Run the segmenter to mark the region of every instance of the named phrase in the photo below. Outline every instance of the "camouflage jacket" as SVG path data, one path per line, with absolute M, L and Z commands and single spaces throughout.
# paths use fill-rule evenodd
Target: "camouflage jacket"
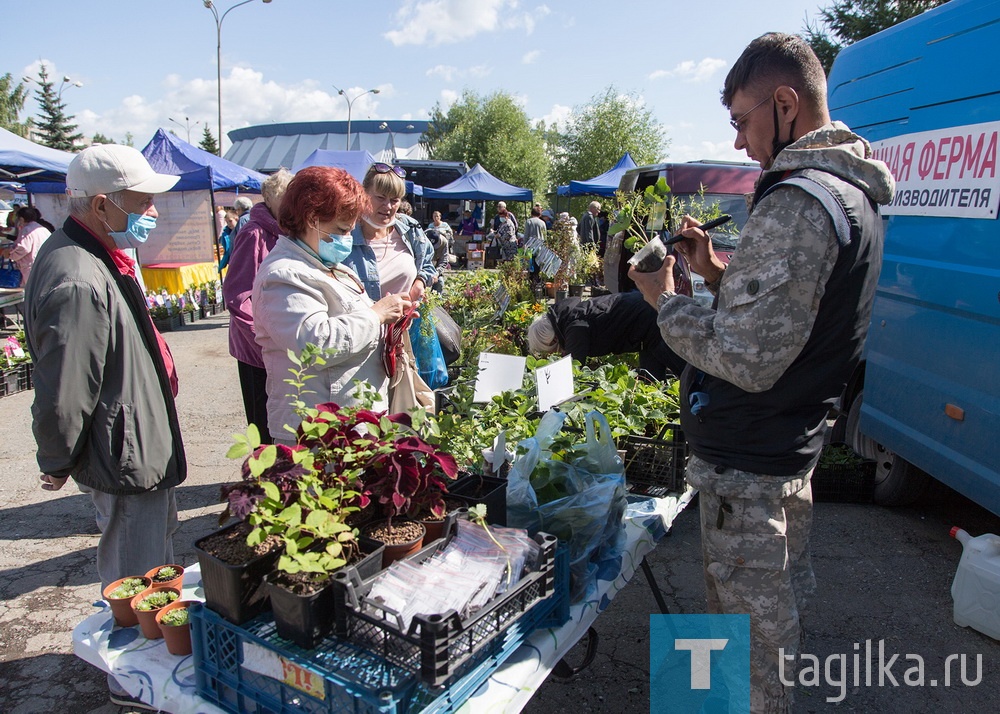
M 770 193 L 755 206 L 740 236 L 740 243 L 721 281 L 716 308 L 705 308 L 686 296 L 660 297 L 658 304 L 658 324 L 666 344 L 691 365 L 751 393 L 770 389 L 793 362 L 809 339 L 826 285 L 838 256 L 838 242 L 831 218 L 819 201 L 799 188 Z M 836 175 L 857 185 L 876 203 L 883 205 L 891 200 L 895 184 L 885 164 L 871 158 L 870 145 L 840 122 L 833 122 L 803 136 L 779 154 L 769 172 L 783 173 L 812 167 Z M 745 286 L 751 275 L 762 285 L 775 283 L 775 287 L 749 305 L 741 302 L 738 286 Z M 789 280 L 768 281 L 772 271 L 788 270 Z

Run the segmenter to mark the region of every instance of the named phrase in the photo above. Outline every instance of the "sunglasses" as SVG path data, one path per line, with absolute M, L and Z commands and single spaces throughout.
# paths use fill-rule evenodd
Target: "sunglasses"
M 385 163 L 377 162 L 372 164 L 372 168 L 376 173 L 383 174 L 391 172 L 401 178 L 405 179 L 407 174 L 406 170 L 402 167 L 397 165 L 390 165 Z

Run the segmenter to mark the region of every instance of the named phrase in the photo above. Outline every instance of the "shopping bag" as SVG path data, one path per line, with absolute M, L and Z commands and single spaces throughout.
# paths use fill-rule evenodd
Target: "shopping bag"
M 408 331 L 419 375 L 422 380 L 432 389 L 437 389 L 446 386 L 448 382 L 448 376 L 447 367 L 436 329 L 423 329 L 424 319 L 418 316 L 413 319 Z
M 555 535 L 568 544 L 570 557 L 571 599 L 576 602 L 586 597 L 594 588 L 600 566 L 620 559 L 625 544 L 624 515 L 627 503 L 623 467 L 605 418 L 596 411 L 586 415 L 586 440 L 572 449 L 570 461 L 553 459 L 550 449 L 566 418 L 562 413 L 551 411 L 543 416 L 535 437 L 520 442 L 520 456 L 515 459 L 508 480 L 507 505 L 509 526 L 524 528 L 532 533 L 543 531 Z M 620 568 L 608 567 L 602 570 L 618 572 Z
M 414 409 L 433 409 L 435 401 L 434 392 L 421 378 L 418 372 L 410 343 L 409 332 L 403 331 L 401 338 L 401 343 L 396 352 L 395 372 L 390 376 L 389 389 L 389 412 L 394 414 L 408 412 Z
M 438 305 L 433 308 L 432 312 L 439 341 L 446 365 L 450 365 L 457 361 L 461 352 L 461 329 L 444 307 Z
M 8 260 L 6 263 L 0 262 L 0 288 L 8 289 L 21 287 L 22 279 L 22 272 L 16 268 L 13 262 Z

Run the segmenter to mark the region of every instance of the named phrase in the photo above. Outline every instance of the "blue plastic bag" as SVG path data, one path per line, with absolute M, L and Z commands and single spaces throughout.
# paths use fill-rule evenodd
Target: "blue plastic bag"
M 10 289 L 21 287 L 22 279 L 22 274 L 20 270 L 15 267 L 13 261 L 8 261 L 6 268 L 0 261 L 0 288 Z
M 448 384 L 448 377 L 447 366 L 436 330 L 430 330 L 430 335 L 425 335 L 421 330 L 423 317 L 415 317 L 412 322 L 409 329 L 409 335 L 413 352 L 417 365 L 417 370 L 421 378 L 431 389 L 438 389 Z
M 571 599 L 575 602 L 585 598 L 595 586 L 600 564 L 620 558 L 625 542 L 624 515 L 627 504 L 623 468 L 605 417 L 596 411 L 586 414 L 586 441 L 573 449 L 578 455 L 569 462 L 552 459 L 549 450 L 566 417 L 563 413 L 551 411 L 544 415 L 535 436 L 519 443 L 525 452 L 515 460 L 508 478 L 507 505 L 507 526 L 524 528 L 533 534 L 542 531 L 556 536 L 570 545 Z

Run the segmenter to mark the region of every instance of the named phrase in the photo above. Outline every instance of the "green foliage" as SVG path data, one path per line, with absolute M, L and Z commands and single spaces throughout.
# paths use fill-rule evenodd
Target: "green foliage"
M 23 110 L 28 94 L 28 90 L 23 82 L 14 83 L 12 75 L 8 72 L 0 77 L 0 127 L 25 138 L 32 123 L 30 119 L 20 122 L 20 114 Z
M 164 613 L 160 620 L 161 624 L 169 626 L 182 626 L 188 624 L 189 620 L 188 607 L 178 607 Z
M 609 236 L 625 230 L 628 234 L 624 246 L 635 254 L 658 232 L 649 228 L 650 221 L 657 215 L 663 215 L 663 229 L 672 234 L 680 230 L 681 222 L 686 214 L 703 224 L 721 215 L 719 201 L 709 202 L 705 197 L 704 185 L 700 188 L 697 194 L 681 197 L 672 195 L 665 179 L 661 176 L 654 185 L 648 186 L 641 192 L 626 193 L 618 191 L 615 197 L 615 220 L 609 229 Z M 735 235 L 738 230 L 733 222 L 714 230 Z
M 820 9 L 821 23 L 811 24 L 807 23 L 802 35 L 813 49 L 828 75 L 838 52 L 851 44 L 943 4 L 948 0 L 836 0 L 833 5 Z
M 145 611 L 149 611 L 158 609 L 178 599 L 178 593 L 173 590 L 162 590 L 152 593 L 141 599 L 135 606 L 135 610 Z
M 36 91 L 40 115 L 37 124 L 37 130 L 39 137 L 39 143 L 52 148 L 67 151 L 74 151 L 78 150 L 77 142 L 83 139 L 83 135 L 76 132 L 77 125 L 71 123 L 74 116 L 65 114 L 66 106 L 53 87 L 53 83 L 49 81 L 47 66 L 42 64 L 39 69 L 39 87 Z
M 864 463 L 864 459 L 845 444 L 829 444 L 824 447 L 821 453 L 817 468 L 828 468 L 837 466 L 856 467 Z
M 203 136 L 198 146 L 207 152 L 221 156 L 219 144 L 207 125 L 203 127 Z
M 511 95 L 501 91 L 485 97 L 467 89 L 445 114 L 437 104 L 432 111 L 430 125 L 422 140 L 428 148 L 430 159 L 464 161 L 471 167 L 479 163 L 496 177 L 514 185 L 531 189 L 537 195 L 543 194 L 547 188 L 550 170 L 550 160 L 545 148 L 545 141 L 542 131 L 532 127 L 528 116 Z
M 102 133 L 97 131 L 92 138 L 92 144 L 115 144 L 116 142 Z
M 142 578 L 127 578 L 107 596 L 112 599 L 124 599 L 133 597 L 145 590 L 147 586 L 145 582 Z
M 555 170 L 556 184 L 563 184 L 597 175 L 611 168 L 627 150 L 638 165 L 656 163 L 664 156 L 669 143 L 665 137 L 664 130 L 652 111 L 645 106 L 642 99 L 635 93 L 622 93 L 612 85 L 592 97 L 589 103 L 574 109 L 567 129 L 562 138 L 562 152 Z
M 357 501 L 359 494 L 340 482 L 327 487 L 316 473 L 308 473 L 299 478 L 297 484 L 298 498 L 286 507 L 278 486 L 272 482 L 262 481 L 265 498 L 257 503 L 248 520 L 255 527 L 248 537 L 248 545 L 257 545 L 264 542 L 269 536 L 277 536 L 282 542 L 284 550 L 278 561 L 277 569 L 291 574 L 303 572 L 321 574 L 327 574 L 345 565 L 351 552 L 357 550 L 356 531 L 344 522 L 348 515 L 359 510 L 356 506 L 347 505 Z
M 450 396 L 451 403 L 441 413 L 427 417 L 428 440 L 438 443 L 461 463 L 476 464 L 480 462 L 482 449 L 492 446 L 493 440 L 502 431 L 506 432 L 508 444 L 516 443 L 534 434 L 542 415 L 538 411 L 537 392 L 533 372 L 551 361 L 527 356 L 528 374 L 520 388 L 494 397 L 487 403 L 473 403 L 476 366 L 471 366 L 464 369 Z M 678 381 L 652 383 L 640 379 L 634 370 L 621 363 L 607 363 L 591 369 L 574 362 L 574 380 L 579 398 L 560 407 L 570 423 L 582 429 L 585 415 L 592 410 L 600 411 L 608 420 L 615 439 L 631 434 L 655 436 L 663 424 L 676 420 L 679 413 Z

